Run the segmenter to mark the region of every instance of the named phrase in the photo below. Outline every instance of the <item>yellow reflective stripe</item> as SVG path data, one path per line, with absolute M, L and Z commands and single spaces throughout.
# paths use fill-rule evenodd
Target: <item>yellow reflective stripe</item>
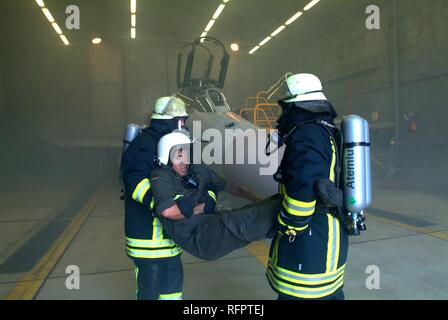
M 147 192 L 150 188 L 150 183 L 149 179 L 145 178 L 138 184 L 134 191 L 132 195 L 132 198 L 136 201 L 140 203 L 143 203 L 143 200 Z
M 310 279 L 317 279 L 328 276 L 332 276 L 337 274 L 345 270 L 345 264 L 340 267 L 336 271 L 332 272 L 310 274 L 294 272 L 295 271 L 288 270 L 277 265 L 274 265 L 271 260 L 271 263 L 274 267 L 282 272 L 292 276 L 294 277 L 298 277 Z
M 336 270 L 338 265 L 340 245 L 340 225 L 339 220 L 332 215 L 327 213 L 328 227 L 328 233 L 327 252 L 326 271 L 329 272 Z
M 326 268 L 326 272 L 331 272 L 333 266 L 332 265 L 333 258 L 334 242 L 334 236 L 333 223 L 331 215 L 327 214 L 328 226 L 328 236 L 327 247 Z
M 301 208 L 308 210 L 314 209 L 316 204 L 316 200 L 309 202 L 300 201 L 293 198 L 289 196 L 285 192 L 285 196 L 284 194 L 285 199 L 288 203 Z
M 308 224 L 303 227 L 295 227 L 287 225 L 281 218 L 279 214 L 278 217 L 278 222 L 282 225 L 288 227 L 290 229 L 298 231 L 302 231 L 306 229 L 308 226 Z
M 152 239 L 157 239 L 157 233 L 156 229 L 157 225 L 156 219 L 154 219 L 153 222 L 153 228 Z
M 159 296 L 159 300 L 182 300 L 182 292 L 178 293 L 168 294 L 160 294 Z
M 279 194 L 284 195 L 286 193 L 285 190 L 285 186 L 283 184 L 279 183 Z
M 126 236 L 126 244 L 133 247 L 146 248 L 156 248 L 167 247 L 175 245 L 174 241 L 170 239 L 160 240 L 151 240 L 137 239 L 127 238 Z
M 153 197 L 152 200 L 150 204 L 150 207 L 153 211 L 155 203 L 155 199 Z
M 308 217 L 312 215 L 315 211 L 315 207 L 311 208 L 313 209 L 306 210 L 300 207 L 298 207 L 287 202 L 285 198 L 283 201 L 283 206 L 288 213 L 289 214 L 296 216 L 303 217 Z
M 297 200 L 289 196 L 285 193 L 284 195 L 283 206 L 288 213 L 295 216 L 303 217 L 307 217 L 313 214 L 315 210 L 316 200 L 311 202 L 305 202 Z
M 279 292 L 292 296 L 305 299 L 315 299 L 325 297 L 330 295 L 340 288 L 344 283 L 342 275 L 339 280 L 332 284 L 325 286 L 314 288 L 310 288 L 306 287 L 296 286 L 282 282 L 275 278 L 270 269 L 268 269 L 267 273 L 268 279 L 271 285 Z
M 288 274 L 294 277 L 300 277 L 312 279 L 316 279 L 321 278 L 327 276 L 335 275 L 345 270 L 345 264 L 340 267 L 336 271 L 327 273 L 311 274 L 306 274 L 294 272 L 290 270 L 285 269 L 277 265 L 273 264 L 273 261 L 269 262 L 277 269 L 284 273 Z
M 335 235 L 336 244 L 335 257 L 334 256 L 335 262 L 333 270 L 337 269 L 338 264 L 339 262 L 340 244 L 340 224 L 339 219 L 337 219 L 333 217 L 334 221 L 336 222 Z
M 273 256 L 272 258 L 275 264 L 278 262 L 278 245 L 279 247 L 280 236 L 277 236 L 275 240 L 275 242 L 273 252 Z
M 163 231 L 162 226 L 159 220 L 155 217 L 154 216 L 153 225 L 153 232 L 152 239 L 155 240 L 163 240 Z
M 138 297 L 138 291 L 139 293 L 138 286 L 138 278 L 139 270 L 136 266 L 134 269 L 136 284 L 136 293 L 135 291 L 136 300 Z
M 271 272 L 278 278 L 285 281 L 298 284 L 310 286 L 317 285 L 323 285 L 335 282 L 337 280 L 344 274 L 344 271 L 341 271 L 340 273 L 333 277 L 325 277 L 320 280 L 309 280 L 297 279 L 283 276 L 277 272 L 274 268 L 270 268 Z
M 163 227 L 159 220 L 156 218 L 153 219 L 157 219 L 159 227 L 158 230 L 158 234 L 156 240 L 162 240 L 164 239 L 163 234 Z
M 330 139 L 332 151 L 332 159 L 330 171 L 330 175 L 329 179 L 333 182 L 335 182 L 335 174 L 336 156 L 336 151 L 334 143 L 332 139 Z
M 278 266 L 270 259 L 268 268 L 274 273 L 276 277 L 285 280 L 289 282 L 302 284 L 312 286 L 316 285 L 320 285 L 328 283 L 333 282 L 339 278 L 345 271 L 345 265 L 340 268 L 334 272 L 319 274 L 305 274 L 293 272 L 289 270 L 282 268 Z
M 215 193 L 212 191 L 208 190 L 208 194 L 211 195 L 209 196 L 213 198 L 216 203 L 217 201 L 217 199 Z
M 142 250 L 127 248 L 127 254 L 132 257 L 135 258 L 154 258 L 154 259 L 158 258 L 162 258 L 173 257 L 178 255 L 182 253 L 182 249 L 180 247 L 176 247 L 171 249 L 155 250 Z
M 174 202 L 175 201 L 180 198 L 184 196 L 182 195 L 178 195 L 180 194 L 176 195 L 174 198 Z

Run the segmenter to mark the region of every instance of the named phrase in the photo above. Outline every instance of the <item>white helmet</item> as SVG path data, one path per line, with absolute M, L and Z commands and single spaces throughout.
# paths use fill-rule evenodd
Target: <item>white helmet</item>
M 174 147 L 178 146 L 180 147 L 188 145 L 188 149 L 192 142 L 188 135 L 179 131 L 176 131 L 165 135 L 159 140 L 157 149 L 158 157 L 158 163 L 162 165 L 168 165 L 170 158 L 170 154 L 173 148 Z
M 283 99 L 285 103 L 299 102 L 310 101 L 323 100 L 327 101 L 326 97 L 321 90 L 323 90 L 322 85 L 320 79 L 316 76 L 312 74 L 303 73 L 301 74 L 286 74 L 286 81 L 285 96 Z
M 154 109 L 154 113 L 152 114 L 151 119 L 169 120 L 178 117 L 188 117 L 186 110 L 186 106 L 184 102 L 180 98 L 173 96 L 169 96 L 160 98 L 156 101 Z

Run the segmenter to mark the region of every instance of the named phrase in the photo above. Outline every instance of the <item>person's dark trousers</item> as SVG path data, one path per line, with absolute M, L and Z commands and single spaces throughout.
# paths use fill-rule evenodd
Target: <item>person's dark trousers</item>
M 203 214 L 194 216 L 190 219 L 178 220 L 173 220 L 159 217 L 164 229 L 172 240 L 184 250 L 196 257 L 204 260 L 213 261 L 247 245 L 251 242 L 273 237 L 278 231 L 277 215 L 279 211 L 280 204 L 283 199 L 282 196 L 277 195 L 267 199 L 260 203 L 256 204 L 252 204 L 239 209 L 224 211 L 217 214 Z
M 136 296 L 137 300 L 182 300 L 183 273 L 183 269 L 180 256 L 164 259 L 134 259 L 135 269 L 135 274 L 137 286 Z
M 345 298 L 344 293 L 342 288 L 339 289 L 331 295 L 320 299 L 315 299 L 318 300 L 345 300 Z M 304 300 L 299 298 L 298 298 L 287 295 L 281 294 L 279 294 L 277 300 Z

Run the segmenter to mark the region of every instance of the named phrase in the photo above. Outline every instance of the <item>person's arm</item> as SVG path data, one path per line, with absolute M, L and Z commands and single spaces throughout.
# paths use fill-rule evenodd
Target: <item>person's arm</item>
M 173 220 L 181 220 L 186 219 L 186 218 L 182 213 L 177 204 L 175 204 L 172 206 L 162 211 L 160 215 L 165 218 Z M 204 211 L 204 205 L 203 203 L 198 205 L 192 209 L 194 215 L 202 214 Z
M 151 188 L 151 184 L 149 179 L 151 170 L 154 168 L 155 164 L 154 160 L 155 156 L 153 149 L 143 137 L 133 142 L 122 156 L 123 181 L 124 180 L 126 194 L 134 200 L 150 208 L 153 197 Z
M 331 159 L 328 148 L 330 143 L 328 135 L 320 127 L 308 125 L 304 127 L 296 132 L 289 143 L 287 153 L 282 161 L 286 161 L 284 167 L 282 180 L 284 184 L 282 189 L 282 193 L 284 198 L 278 218 L 278 222 L 287 230 L 292 234 L 301 233 L 307 229 L 315 211 L 317 199 L 314 188 L 315 182 L 322 178 L 328 178 Z

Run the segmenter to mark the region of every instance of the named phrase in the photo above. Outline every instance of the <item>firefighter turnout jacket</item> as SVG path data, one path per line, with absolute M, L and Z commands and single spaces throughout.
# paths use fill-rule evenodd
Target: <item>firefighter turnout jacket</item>
M 330 298 L 338 292 L 342 293 L 344 273 L 348 247 L 348 235 L 338 218 L 331 214 L 327 208 L 320 206 L 315 193 L 315 182 L 321 179 L 329 179 L 335 181 L 336 150 L 337 147 L 324 127 L 316 122 L 317 118 L 333 125 L 333 117 L 323 113 L 310 113 L 295 107 L 293 114 L 287 121 L 293 121 L 297 124 L 304 123 L 287 138 L 285 153 L 278 172 L 279 190 L 284 199 L 277 218 L 282 230 L 274 238 L 271 245 L 267 273 L 267 277 L 271 286 L 278 294 L 293 299 L 323 299 Z
M 150 179 L 151 170 L 156 167 L 156 162 L 157 144 L 160 138 L 173 130 L 172 124 L 168 121 L 164 120 L 152 120 L 150 126 L 144 130 L 130 145 L 123 155 L 122 160 L 123 177 L 125 186 L 125 223 L 126 251 L 128 256 L 133 259 L 165 259 L 175 257 L 181 254 L 182 250 L 166 235 L 160 222 L 155 216 L 153 194 Z

